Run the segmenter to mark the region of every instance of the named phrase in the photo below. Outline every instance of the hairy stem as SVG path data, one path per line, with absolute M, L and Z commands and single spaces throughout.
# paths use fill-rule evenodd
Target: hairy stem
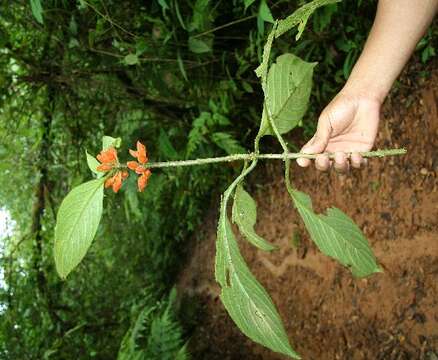
M 237 154 L 221 157 L 205 158 L 189 160 L 158 162 L 149 162 L 144 166 L 148 168 L 165 168 L 172 167 L 191 166 L 218 163 L 240 161 L 249 161 L 258 159 L 277 160 L 287 160 L 300 158 L 315 159 L 317 155 L 315 154 L 291 153 L 263 154 L 257 154 L 253 152 L 252 153 L 242 154 Z M 368 158 L 392 156 L 403 155 L 407 152 L 403 147 L 399 149 L 390 149 L 373 151 L 363 152 L 359 152 L 364 158 Z M 327 153 L 330 159 L 334 159 L 334 153 Z M 351 153 L 347 153 L 347 157 L 351 155 Z
M 268 117 L 268 121 L 276 136 L 284 152 L 283 155 L 283 160 L 285 163 L 285 184 L 288 192 L 291 197 L 293 198 L 294 189 L 293 188 L 290 178 L 290 158 L 287 157 L 288 153 L 289 155 L 289 150 L 285 141 L 278 130 L 275 123 L 274 122 L 270 111 L 268 106 L 266 106 L 266 109 Z

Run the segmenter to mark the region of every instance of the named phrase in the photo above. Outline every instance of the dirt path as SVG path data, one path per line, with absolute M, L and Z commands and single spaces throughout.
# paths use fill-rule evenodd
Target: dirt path
M 332 205 L 341 208 L 362 228 L 369 240 L 385 272 L 363 280 L 354 280 L 348 271 L 318 252 L 309 239 L 291 204 L 283 185 L 281 164 L 270 164 L 257 172 L 268 175 L 257 188 L 249 189 L 255 196 L 259 205 L 258 233 L 281 247 L 274 253 L 264 253 L 248 246 L 244 240 L 239 243 L 245 258 L 257 277 L 267 289 L 278 307 L 291 340 L 304 359 L 438 359 L 438 70 L 425 85 L 415 91 L 405 90 L 402 95 L 395 95 L 385 103 L 377 147 L 406 147 L 410 153 L 404 157 L 371 161 L 366 169 L 343 176 L 334 173 L 322 174 L 311 169 L 303 171 L 294 165 L 295 183 L 298 188 L 310 194 L 318 212 Z M 209 229 L 194 248 L 191 259 L 179 282 L 180 291 L 197 299 L 200 305 L 199 325 L 192 339 L 192 349 L 197 359 L 284 359 L 243 337 L 225 312 L 218 297 L 219 289 L 214 280 L 214 265 L 216 213 L 206 219 L 205 228 Z M 300 244 L 293 247 L 293 239 Z

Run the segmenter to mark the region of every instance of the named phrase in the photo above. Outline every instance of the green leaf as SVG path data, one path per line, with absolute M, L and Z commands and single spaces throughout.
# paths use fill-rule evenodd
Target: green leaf
M 165 11 L 169 9 L 169 5 L 167 4 L 167 0 L 158 0 L 158 4 L 161 6 L 163 13 L 163 15 L 165 15 Z
M 255 2 L 255 0 L 244 0 L 244 2 L 245 10 Z
M 73 14 L 70 20 L 68 29 L 71 35 L 76 36 L 78 32 L 78 28 L 77 23 Z
M 381 271 L 376 262 L 376 259 L 370 247 L 366 238 L 356 224 L 345 214 L 340 210 L 336 208 L 328 208 L 327 215 L 314 213 L 310 197 L 306 194 L 298 191 L 293 191 L 293 201 L 307 228 L 310 234 L 312 239 L 323 253 L 339 261 L 341 264 L 350 268 L 354 276 L 359 277 L 364 277 Z
M 37 21 L 41 24 L 43 24 L 43 19 L 42 15 L 43 11 L 42 7 L 41 2 L 40 0 L 30 0 L 31 10 L 33 15 Z
M 266 0 L 261 0 L 259 8 L 259 13 L 258 15 L 263 21 L 271 23 L 274 23 L 274 20 L 271 12 L 266 2 Z
M 172 160 L 178 159 L 179 156 L 178 153 L 171 143 L 169 138 L 165 131 L 162 129 L 160 129 L 160 134 L 158 139 L 159 149 L 160 154 L 161 154 L 165 157 Z
M 124 60 L 123 60 L 126 65 L 135 65 L 139 63 L 139 59 L 137 55 L 135 54 L 129 54 L 124 57 Z
M 179 3 L 178 1 L 174 1 L 173 4 L 174 4 L 175 12 L 177 16 L 177 18 L 180 23 L 181 27 L 185 30 L 187 30 L 187 28 L 183 20 L 179 7 Z
M 183 77 L 187 82 L 188 80 L 188 79 L 184 64 L 181 55 L 180 51 L 178 48 L 177 55 L 177 60 L 179 69 Z
M 231 134 L 222 132 L 216 132 L 211 135 L 211 138 L 216 145 L 225 151 L 228 155 L 246 153 L 246 150 L 240 144 Z
M 98 179 L 99 178 L 103 176 L 103 173 L 98 171 L 97 172 L 97 168 L 100 164 L 98 160 L 87 152 L 87 150 L 85 150 L 86 154 L 87 165 L 92 172 L 97 175 Z
M 121 146 L 121 141 L 122 141 L 120 137 L 116 138 L 115 138 L 108 136 L 103 136 L 102 141 L 102 149 L 105 150 L 111 147 L 118 148 Z
M 276 61 L 270 68 L 268 75 L 266 90 L 266 115 L 270 115 L 271 119 L 276 125 L 280 133 L 283 134 L 293 129 L 300 121 L 306 112 L 311 91 L 313 71 L 316 63 L 309 63 L 292 54 L 285 54 L 278 57 Z M 274 134 L 267 125 L 265 134 Z
M 264 46 L 262 61 L 255 71 L 257 77 L 261 78 L 261 82 L 263 91 L 265 92 L 266 90 L 266 85 L 267 79 L 268 69 L 270 54 L 274 37 L 277 25 L 277 22 L 275 22 Z
M 242 80 L 241 84 L 243 89 L 248 93 L 253 93 L 254 91 L 250 83 L 249 83 L 244 80 Z
M 190 37 L 188 40 L 188 44 L 189 50 L 193 52 L 193 53 L 200 54 L 204 53 L 209 52 L 211 51 L 211 47 L 203 40 L 194 37 Z
M 250 243 L 262 250 L 267 251 L 271 251 L 276 249 L 276 247 L 268 242 L 257 234 L 254 229 L 257 217 L 256 203 L 250 195 L 239 185 L 236 189 L 232 211 L 232 216 L 233 222 L 237 224 L 240 231 Z
M 55 229 L 55 234 L 54 255 L 56 268 L 61 278 L 66 278 L 69 273 L 81 262 L 89 248 L 95 235 L 102 215 L 103 199 L 103 188 L 104 178 L 85 182 L 74 189 L 63 199 L 57 217 L 57 221 Z
M 148 50 L 150 45 L 144 38 L 141 38 L 137 40 L 135 44 L 136 53 L 134 53 L 138 56 L 140 56 L 143 54 Z
M 278 313 L 271 299 L 265 290 L 252 275 L 240 253 L 226 213 L 226 205 L 222 202 L 217 234 L 215 272 L 216 280 L 221 286 L 221 299 L 226 309 L 235 323 L 244 334 L 254 341 L 263 345 L 274 351 L 299 359 L 299 355 L 292 349 Z
M 299 40 L 303 32 L 309 18 L 316 9 L 323 6 L 340 2 L 342 0 L 315 0 L 311 2 L 304 5 L 298 9 L 293 13 L 285 19 L 279 21 L 275 36 L 277 38 L 294 27 L 298 25 L 298 32 L 296 36 L 296 40 Z

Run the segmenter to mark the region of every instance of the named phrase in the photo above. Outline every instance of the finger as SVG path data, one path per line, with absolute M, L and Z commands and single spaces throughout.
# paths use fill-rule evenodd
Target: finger
M 311 160 L 306 158 L 299 158 L 296 160 L 298 165 L 302 167 L 307 167 L 311 164 Z M 315 136 L 314 136 L 304 145 L 300 152 L 304 153 L 306 152 L 302 150 L 304 149 L 312 144 L 314 140 Z
M 348 162 L 347 155 L 343 152 L 335 152 L 334 159 L 334 167 L 336 171 L 341 172 L 346 172 L 348 169 Z
M 298 158 L 296 161 L 299 166 L 302 167 L 308 167 L 310 165 L 311 161 L 310 159 L 304 158 Z
M 357 152 L 353 152 L 350 157 L 350 159 L 352 167 L 359 169 L 360 168 L 362 163 L 363 163 L 363 159 L 361 155 Z
M 311 140 L 301 149 L 301 152 L 309 154 L 316 154 L 324 152 L 325 148 L 326 148 L 329 141 L 332 130 L 329 120 L 325 116 L 321 116 L 318 122 L 317 130 L 315 134 Z
M 326 171 L 329 169 L 330 165 L 330 161 L 328 155 L 329 154 L 318 154 L 315 160 L 315 165 L 316 169 L 322 171 Z
M 330 123 L 326 117 L 321 116 L 319 119 L 316 133 L 311 140 L 306 143 L 301 150 L 302 153 L 311 154 L 316 154 L 324 152 L 329 140 L 332 129 Z M 310 165 L 311 161 L 309 159 L 299 158 L 298 157 L 297 162 L 299 166 L 306 167 Z

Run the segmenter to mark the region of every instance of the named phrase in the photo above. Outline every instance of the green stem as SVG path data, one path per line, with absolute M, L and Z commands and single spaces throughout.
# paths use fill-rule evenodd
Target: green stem
M 288 160 L 300 158 L 315 159 L 317 155 L 315 154 L 292 153 L 286 152 L 287 153 L 267 154 L 257 154 L 253 152 L 252 153 L 242 154 L 237 154 L 221 157 L 205 158 L 189 160 L 158 162 L 149 162 L 144 166 L 148 168 L 163 168 L 174 167 L 191 166 L 238 161 L 250 161 L 259 159 L 266 160 Z M 399 149 L 390 149 L 373 151 L 363 152 L 358 152 L 362 157 L 367 158 L 381 157 L 403 155 L 407 152 L 403 147 Z M 334 157 L 334 153 L 328 153 L 328 158 L 333 159 Z M 351 153 L 347 153 L 347 157 L 351 155 Z
M 268 121 L 284 152 L 283 155 L 283 159 L 285 163 L 285 182 L 286 188 L 290 196 L 293 198 L 294 190 L 290 178 L 290 160 L 291 159 L 286 156 L 290 153 L 289 152 L 287 145 L 285 141 L 281 135 L 277 127 L 272 118 L 272 115 L 270 111 L 268 106 L 265 104 L 266 108 Z M 334 156 L 334 154 L 330 155 Z

